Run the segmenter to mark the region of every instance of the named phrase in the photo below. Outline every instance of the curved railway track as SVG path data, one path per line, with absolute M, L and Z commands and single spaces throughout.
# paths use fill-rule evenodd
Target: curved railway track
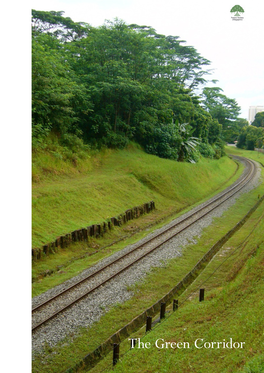
M 166 229 L 150 238 L 142 244 L 136 245 L 128 252 L 121 254 L 118 258 L 96 270 L 91 274 L 82 279 L 61 291 L 52 297 L 36 305 L 32 309 L 32 332 L 33 332 L 49 321 L 93 292 L 141 260 L 168 241 L 189 227 L 208 214 L 241 190 L 254 176 L 256 172 L 256 167 L 254 163 L 247 159 L 243 158 L 244 163 L 246 163 L 245 175 L 227 189 L 200 206 L 193 213 L 193 210 L 186 216 L 175 223 Z M 239 159 L 243 159 L 240 157 L 233 157 Z

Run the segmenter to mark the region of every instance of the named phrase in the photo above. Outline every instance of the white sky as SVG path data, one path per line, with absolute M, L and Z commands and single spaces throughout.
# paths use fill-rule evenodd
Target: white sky
M 116 0 L 31 0 L 30 7 L 37 10 L 46 10 L 65 11 L 64 15 L 77 22 L 86 22 L 94 26 L 101 26 L 106 18 L 112 20 L 117 16 L 128 24 L 133 23 L 151 26 L 160 34 L 178 36 L 192 46 L 204 57 L 210 60 L 214 72 L 211 77 L 219 81 L 216 85 L 223 89 L 226 96 L 236 99 L 241 109 L 241 117 L 248 118 L 248 106 L 259 105 L 264 105 L 264 50 L 263 46 L 264 28 L 263 18 L 264 14 L 264 2 L 257 0 L 234 2 L 238 0 L 223 0 L 216 2 L 209 0 L 166 0 L 162 1 L 156 0 L 137 0 L 131 1 Z M 236 4 L 241 5 L 245 12 L 243 21 L 232 21 L 230 10 Z

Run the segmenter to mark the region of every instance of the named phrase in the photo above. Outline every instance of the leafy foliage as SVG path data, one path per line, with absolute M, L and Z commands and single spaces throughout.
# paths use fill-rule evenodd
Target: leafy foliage
M 55 35 L 56 37 L 66 41 L 78 39 L 82 37 L 87 36 L 87 24 L 83 23 L 75 23 L 68 17 L 63 17 L 64 12 L 60 11 L 60 12 L 51 11 L 49 12 L 32 10 L 32 30 L 34 34 L 41 33 L 46 33 Z
M 256 147 L 261 148 L 264 144 L 264 128 L 260 127 L 256 127 L 252 125 L 248 126 L 243 127 L 238 137 L 237 147 L 249 150 L 254 150 L 255 148 Z
M 75 124 L 78 120 L 77 114 L 74 107 L 82 95 L 86 95 L 84 86 L 78 84 L 70 65 L 65 60 L 65 56 L 60 50 L 61 47 L 58 41 L 51 36 L 47 35 L 41 35 L 37 37 L 33 37 L 32 44 L 32 122 L 33 126 L 37 124 L 51 128 L 59 133 L 62 133 L 73 130 Z
M 180 138 L 179 153 L 179 161 L 183 161 L 184 159 L 188 159 L 187 160 L 195 163 L 194 156 L 196 147 L 199 143 L 199 139 L 190 135 L 193 133 L 192 129 L 188 123 L 184 123 L 179 125 L 179 134 Z
M 211 135 L 214 136 L 214 141 L 216 141 L 216 138 L 222 137 L 224 141 L 229 142 L 234 142 L 237 138 L 240 128 L 248 122 L 241 118 L 237 118 L 240 112 L 240 108 L 237 103 L 235 99 L 229 98 L 222 93 L 222 89 L 218 87 L 207 87 L 203 89 L 203 104 L 205 109 L 209 112 L 213 119 L 218 120 L 212 124 Z M 221 125 L 222 128 L 217 128 L 217 123 Z M 212 132 L 214 130 L 214 135 Z
M 210 144 L 206 143 L 200 143 L 198 147 L 200 154 L 206 158 L 214 158 L 216 153 L 215 152 L 213 148 Z
M 231 143 L 235 143 L 236 139 L 237 140 L 241 130 L 243 127 L 248 126 L 248 122 L 246 119 L 240 118 L 238 118 L 234 121 L 230 122 L 225 131 L 223 131 L 223 132 L 226 142 Z
M 195 95 L 194 90 L 206 83 L 206 77 L 209 73 L 208 67 L 210 62 L 199 54 L 194 47 L 189 46 L 177 36 L 168 36 L 157 34 L 153 27 L 125 24 L 122 20 L 106 21 L 104 25 L 96 28 L 84 23 L 76 23 L 67 17 L 63 17 L 63 12 L 47 12 L 32 10 L 32 126 L 57 135 L 62 145 L 66 134 L 78 136 L 85 142 L 95 147 L 104 146 L 118 148 L 124 148 L 130 140 L 138 142 L 148 152 L 167 158 L 181 160 L 191 160 L 190 155 L 198 144 L 198 140 L 212 145 L 218 141 L 230 120 L 234 119 L 239 109 L 235 101 L 227 98 L 222 94 L 220 88 L 203 90 L 207 103 L 202 107 L 201 97 Z M 35 130 L 32 137 L 37 139 Z
M 254 121 L 252 122 L 252 126 L 259 127 L 264 127 L 264 112 L 260 112 L 256 114 L 255 117 Z

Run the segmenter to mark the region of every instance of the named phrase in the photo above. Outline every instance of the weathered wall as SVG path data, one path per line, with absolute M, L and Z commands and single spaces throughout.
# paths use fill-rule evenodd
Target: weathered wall
M 83 228 L 74 231 L 68 234 L 58 237 L 54 242 L 46 244 L 40 248 L 32 248 L 32 259 L 37 260 L 41 259 L 43 255 L 48 255 L 57 252 L 58 247 L 64 248 L 68 246 L 71 242 L 84 241 L 88 241 L 89 237 L 94 237 L 96 238 L 101 237 L 109 230 L 114 226 L 120 226 L 126 223 L 127 221 L 138 218 L 138 217 L 155 209 L 155 204 L 153 200 L 149 202 L 144 204 L 127 210 L 123 213 L 117 216 L 111 218 L 104 222 L 100 224 L 96 224 Z

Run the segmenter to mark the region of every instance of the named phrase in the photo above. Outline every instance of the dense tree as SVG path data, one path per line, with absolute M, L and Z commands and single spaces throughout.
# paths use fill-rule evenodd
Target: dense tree
M 236 120 L 231 122 L 230 125 L 228 125 L 224 132 L 225 140 L 225 141 L 229 143 L 233 143 L 237 140 L 241 130 L 243 127 L 248 126 L 248 121 L 245 119 L 241 118 L 237 118 Z
M 51 34 L 64 41 L 75 40 L 87 36 L 88 30 L 88 25 L 85 23 L 76 23 L 72 21 L 69 17 L 63 17 L 64 12 L 60 11 L 60 12 L 51 11 L 49 12 L 32 10 L 32 30 L 33 34 L 44 33 Z
M 252 122 L 252 126 L 259 127 L 264 127 L 264 112 L 260 112 L 256 114 L 255 117 L 254 121 Z
M 234 126 L 236 126 L 236 121 L 240 112 L 240 108 L 237 103 L 235 99 L 231 99 L 224 95 L 222 89 L 218 87 L 205 87 L 203 90 L 203 98 L 204 96 L 203 104 L 206 110 L 211 114 L 212 118 L 217 120 L 222 127 L 222 135 L 224 140 L 228 142 L 232 141 L 230 137 L 230 129 Z
M 203 102 L 205 107 L 209 112 L 213 118 L 217 119 L 222 126 L 227 126 L 230 120 L 235 120 L 240 112 L 240 108 L 235 100 L 236 99 L 231 99 L 226 96 L 222 93 L 222 89 L 218 87 L 205 87 L 203 90 L 203 94 L 204 98 Z
M 204 144 L 216 144 L 229 122 L 235 119 L 239 109 L 236 103 L 222 94 L 220 88 L 208 88 L 204 90 L 204 105 L 202 105 L 201 98 L 195 94 L 195 90 L 206 82 L 210 62 L 177 36 L 167 36 L 159 34 L 150 26 L 128 25 L 120 20 L 106 21 L 104 25 L 95 28 L 83 23 L 75 23 L 69 18 L 63 17 L 63 12 L 45 12 L 32 10 L 32 117 L 34 133 L 51 131 L 65 139 L 66 133 L 77 134 L 88 143 L 96 146 L 123 147 L 131 140 L 138 142 L 148 151 L 163 157 L 181 160 L 191 159 L 190 154 L 198 143 L 197 139 Z
M 60 52 L 60 46 L 58 40 L 51 36 L 46 34 L 42 34 L 37 37 L 33 37 L 32 44 L 32 120 L 33 126 L 41 124 L 43 128 L 49 128 L 57 133 L 74 132 L 77 124 L 79 120 L 78 115 L 78 106 L 81 101 L 86 102 L 86 111 L 89 107 L 88 100 L 88 94 L 85 89 L 85 87 L 78 83 L 78 80 L 65 59 L 64 54 Z
M 54 43 L 54 40 L 47 40 L 51 37 L 44 35 L 37 39 L 33 38 L 32 43 L 32 89 L 33 93 L 32 98 L 32 117 L 33 125 L 41 123 L 44 126 L 51 126 L 58 131 L 63 131 L 70 126 L 74 120 L 74 114 L 71 106 L 70 101 L 73 96 L 74 87 L 70 78 L 67 67 L 64 63 L 63 59 L 60 54 L 53 49 L 52 51 L 47 46 L 50 42 Z
M 208 138 L 208 142 L 211 144 L 215 144 L 221 136 L 222 130 L 222 125 L 215 119 L 211 119 L 209 123 Z
M 264 128 L 260 127 L 260 128 L 250 125 L 251 126 L 246 126 L 242 128 L 238 137 L 237 147 L 242 148 L 249 150 L 254 150 L 255 148 L 256 147 L 261 148 L 264 144 Z

